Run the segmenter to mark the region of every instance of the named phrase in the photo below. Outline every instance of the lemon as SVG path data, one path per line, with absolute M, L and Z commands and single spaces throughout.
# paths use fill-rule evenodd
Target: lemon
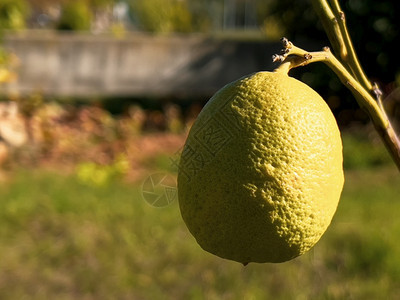
M 280 72 L 258 72 L 228 84 L 216 93 L 203 108 L 190 131 L 181 156 L 178 175 L 178 193 L 181 215 L 189 230 L 203 249 L 218 256 L 246 264 L 250 262 L 283 262 L 294 258 L 304 253 L 314 246 L 329 226 L 337 207 L 344 182 L 342 163 L 342 146 L 340 134 L 336 121 L 325 101 L 313 90 L 303 83 Z

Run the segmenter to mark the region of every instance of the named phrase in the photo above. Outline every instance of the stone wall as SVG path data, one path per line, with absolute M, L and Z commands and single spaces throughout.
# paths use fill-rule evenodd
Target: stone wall
M 272 68 L 271 55 L 279 50 L 280 45 L 257 41 L 242 41 L 211 38 L 200 35 L 182 36 L 156 36 L 140 34 L 132 34 L 121 39 L 110 36 L 102 36 L 33 31 L 7 35 L 4 39 L 5 48 L 15 53 L 21 62 L 18 68 L 18 81 L 0 86 L 0 94 L 18 91 L 21 95 L 40 91 L 44 96 L 67 97 L 119 96 L 134 97 L 148 96 L 155 97 L 175 97 L 208 96 L 227 83 L 249 73 Z

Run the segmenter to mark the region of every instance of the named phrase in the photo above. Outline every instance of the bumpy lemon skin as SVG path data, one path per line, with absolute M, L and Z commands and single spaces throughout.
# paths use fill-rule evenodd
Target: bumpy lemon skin
M 313 90 L 303 83 L 284 74 L 271 72 L 260 72 L 245 77 L 227 85 L 215 94 L 204 107 L 190 131 L 181 156 L 178 178 L 178 193 L 181 215 L 189 230 L 203 249 L 218 256 L 246 264 L 250 262 L 283 262 L 294 258 L 311 249 L 327 229 L 336 211 L 344 181 L 342 162 L 342 143 L 336 121 L 325 101 Z

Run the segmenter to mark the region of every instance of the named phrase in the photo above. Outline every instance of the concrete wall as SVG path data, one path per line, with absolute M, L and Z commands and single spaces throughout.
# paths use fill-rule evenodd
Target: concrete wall
M 225 40 L 208 38 L 203 36 L 175 36 L 171 37 L 136 34 L 120 39 L 108 36 L 100 36 L 73 34 L 61 34 L 53 32 L 27 32 L 5 36 L 4 46 L 18 56 L 21 62 L 18 68 L 18 81 L 0 86 L 0 93 L 4 94 L 11 91 L 17 91 L 22 94 L 40 91 L 46 96 L 77 96 L 81 97 L 102 96 L 171 96 L 175 97 L 208 96 L 227 83 L 249 73 L 261 70 L 268 70 L 272 69 L 271 55 L 279 50 L 280 45 L 263 42 Z

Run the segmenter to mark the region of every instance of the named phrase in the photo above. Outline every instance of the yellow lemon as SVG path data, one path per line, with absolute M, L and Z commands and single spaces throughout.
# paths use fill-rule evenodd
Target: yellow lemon
M 303 83 L 282 73 L 274 72 L 259 72 L 240 79 L 225 86 L 212 97 L 202 110 L 190 131 L 181 156 L 178 178 L 178 192 L 181 214 L 189 230 L 203 249 L 218 256 L 246 264 L 250 262 L 283 262 L 299 256 L 313 247 L 328 227 L 337 208 L 344 181 L 342 165 L 342 145 L 339 131 L 335 119 L 326 103 L 316 92 Z

